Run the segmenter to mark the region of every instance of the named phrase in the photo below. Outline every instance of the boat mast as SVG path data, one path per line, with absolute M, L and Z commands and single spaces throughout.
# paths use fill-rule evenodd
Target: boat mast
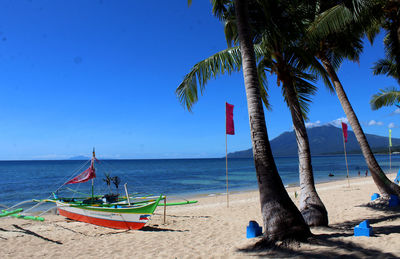
M 94 198 L 94 178 L 90 179 L 93 181 L 91 181 L 92 183 L 91 188 L 92 200 L 93 202 Z M 94 167 L 95 153 L 95 148 L 93 148 L 93 151 L 91 165 L 91 166 L 94 171 Z

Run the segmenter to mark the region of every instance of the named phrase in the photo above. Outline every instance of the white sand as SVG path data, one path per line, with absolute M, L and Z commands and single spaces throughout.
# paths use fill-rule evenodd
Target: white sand
M 131 231 L 109 229 L 79 222 L 70 221 L 61 216 L 47 215 L 45 222 L 28 221 L 11 218 L 0 219 L 0 258 L 199 258 L 238 258 L 259 256 L 309 258 L 314 257 L 325 258 L 329 257 L 348 256 L 352 258 L 391 258 L 400 257 L 400 207 L 393 209 L 382 206 L 366 207 L 372 194 L 378 191 L 370 176 L 351 179 L 349 188 L 346 181 L 329 182 L 317 185 L 317 189 L 329 213 L 329 228 L 313 228 L 312 231 L 316 236 L 312 244 L 303 243 L 289 248 L 246 252 L 242 250 L 257 242 L 260 238 L 246 239 L 246 228 L 250 219 L 262 223 L 258 195 L 257 191 L 232 194 L 230 196 L 230 207 L 226 208 L 226 197 L 220 195 L 198 198 L 199 203 L 190 205 L 171 207 L 167 208 L 167 223 L 163 224 L 163 208 L 159 207 L 150 221 L 142 230 Z M 369 219 L 374 232 L 373 237 L 353 237 L 353 227 L 365 219 Z M 298 199 L 294 197 L 294 192 L 299 190 L 296 186 L 287 190 L 297 204 Z M 390 180 L 395 176 L 389 175 Z

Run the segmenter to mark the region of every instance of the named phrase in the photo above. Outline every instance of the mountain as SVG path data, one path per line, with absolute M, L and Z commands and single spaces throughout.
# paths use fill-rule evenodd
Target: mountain
M 343 142 L 342 129 L 331 125 L 324 125 L 307 129 L 309 139 L 311 154 L 316 155 L 343 154 Z M 294 131 L 290 132 L 285 132 L 270 141 L 272 151 L 275 156 L 297 156 L 297 144 Z M 388 137 L 384 137 L 371 134 L 365 134 L 368 141 L 371 147 L 374 152 L 388 152 Z M 362 153 L 353 131 L 348 131 L 348 141 L 346 144 L 346 149 L 348 154 Z M 227 154 L 229 158 L 252 158 L 252 149 L 247 150 L 239 151 Z M 396 151 L 400 150 L 400 139 L 396 138 L 392 138 L 392 150 Z

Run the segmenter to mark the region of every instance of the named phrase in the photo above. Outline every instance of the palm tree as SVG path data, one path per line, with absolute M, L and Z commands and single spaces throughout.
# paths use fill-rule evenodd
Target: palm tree
M 298 45 L 303 36 L 304 32 L 304 28 L 302 20 L 304 15 L 304 10 L 301 1 L 295 1 L 267 1 L 261 2 L 251 11 L 254 13 L 261 12 L 257 16 L 257 20 L 253 19 L 253 26 L 260 36 L 261 44 L 263 53 L 263 57 L 259 65 L 259 71 L 264 69 L 271 73 L 276 73 L 278 80 L 278 87 L 282 81 L 282 90 L 283 96 L 290 110 L 298 148 L 300 187 L 300 211 L 307 224 L 311 226 L 324 226 L 328 225 L 328 218 L 326 209 L 319 196 L 315 188 L 308 137 L 304 121 L 307 117 L 308 105 L 310 101 L 310 96 L 316 92 L 316 87 L 307 81 L 314 82 L 318 74 L 324 78 L 328 87 L 331 86 L 323 68 L 317 61 Z M 234 41 L 234 34 L 231 38 L 227 38 L 228 42 Z M 312 75 L 308 74 L 303 71 L 311 69 Z M 227 31 L 235 31 L 237 30 L 231 29 Z
M 375 75 L 382 74 L 392 77 L 400 84 L 400 17 L 399 19 L 400 11 L 400 3 L 397 1 L 376 1 L 379 8 L 373 8 L 381 11 L 379 12 L 373 12 L 380 25 L 385 29 L 386 33 L 384 40 L 385 48 L 385 59 L 382 59 L 376 62 L 373 69 Z M 381 90 L 378 94 L 374 94 L 370 102 L 373 110 L 381 108 L 383 106 L 390 106 L 399 102 L 400 98 L 400 92 L 393 87 Z M 370 5 L 368 9 L 369 10 L 368 14 L 372 13 Z M 379 31 L 377 28 L 375 32 Z
M 376 110 L 384 106 L 391 106 L 400 103 L 400 91 L 393 87 L 388 87 L 387 89 L 382 89 L 376 94 L 372 96 L 370 103 L 373 110 Z M 377 62 L 373 68 L 375 75 L 381 74 L 385 74 L 394 78 L 400 85 L 400 77 L 397 73 L 397 65 L 394 60 L 386 59 L 382 59 Z
M 248 108 L 253 154 L 259 189 L 262 216 L 265 233 L 265 238 L 270 241 L 283 240 L 289 238 L 304 239 L 312 234 L 309 229 L 297 208 L 288 195 L 279 176 L 271 150 L 266 127 L 264 114 L 260 91 L 258 75 L 252 36 L 250 31 L 249 18 L 246 0 L 235 0 L 234 4 L 236 16 L 237 29 L 241 56 L 243 67 L 243 72 Z M 197 88 L 177 88 L 180 101 L 190 107 L 197 99 L 193 98 L 197 93 Z M 220 1 L 222 5 L 229 4 L 233 4 L 228 1 Z
M 109 173 L 105 173 L 105 178 L 103 178 L 103 181 L 105 181 L 109 190 L 110 195 L 111 193 L 111 184 L 112 178 Z
M 281 3 L 283 1 L 266 1 L 257 5 L 253 1 L 251 8 L 252 17 L 251 23 L 256 39 L 261 44 L 255 45 L 255 53 L 259 61 L 258 70 L 260 77 L 260 89 L 264 102 L 268 108 L 265 72 L 275 73 L 278 78 L 278 86 L 282 81 L 282 93 L 291 113 L 298 146 L 300 186 L 301 190 L 300 199 L 300 210 L 308 225 L 317 226 L 323 226 L 328 224 L 328 218 L 326 209 L 316 191 L 313 177 L 310 151 L 307 133 L 304 121 L 307 117 L 309 96 L 316 92 L 316 87 L 306 81 L 315 81 L 315 76 L 302 72 L 312 65 L 315 71 L 321 71 L 322 76 L 324 71 L 322 67 L 314 58 L 296 45 L 298 39 L 301 35 L 301 15 L 298 10 L 299 5 L 293 1 Z M 189 89 L 191 90 L 190 98 L 197 100 L 197 76 L 202 93 L 206 83 L 211 76 L 215 76 L 221 73 L 230 73 L 241 68 L 240 50 L 236 48 L 231 48 L 220 52 L 195 65 L 190 73 L 186 75 L 184 80 L 177 90 L 181 100 L 184 93 Z M 238 45 L 238 30 L 235 22 L 236 18 L 233 5 L 219 5 L 214 3 L 214 13 L 225 22 L 225 29 L 228 46 L 233 42 Z M 330 85 L 329 79 L 325 76 L 325 81 Z M 291 15 L 283 15 L 289 11 Z M 291 4 L 292 9 L 287 8 Z
M 357 117 L 352 107 L 336 72 L 339 65 L 344 58 L 357 61 L 360 53 L 362 49 L 361 38 L 364 32 L 362 26 L 354 22 L 357 16 L 350 9 L 356 9 L 360 6 L 353 7 L 349 7 L 341 3 L 336 4 L 343 1 L 321 1 L 315 4 L 319 6 L 316 9 L 314 23 L 311 24 L 309 31 L 309 37 L 313 42 L 313 50 L 316 56 L 322 63 L 333 83 L 337 95 L 342 107 L 359 143 L 361 150 L 374 181 L 381 193 L 385 196 L 392 194 L 400 195 L 400 187 L 389 180 L 377 162 L 368 143 Z

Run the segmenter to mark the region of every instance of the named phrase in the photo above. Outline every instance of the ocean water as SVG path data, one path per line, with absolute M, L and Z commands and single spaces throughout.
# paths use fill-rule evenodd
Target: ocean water
M 110 191 L 104 180 L 105 172 L 122 179 L 118 191 L 113 184 L 111 192 L 125 193 L 122 185 L 126 182 L 130 193 L 135 192 L 146 194 L 161 194 L 178 197 L 189 197 L 193 195 L 221 193 L 225 192 L 226 184 L 225 159 L 165 159 L 161 160 L 103 160 L 96 164 L 95 193 L 100 194 L 105 194 Z M 8 206 L 30 199 L 38 199 L 47 198 L 72 176 L 86 169 L 89 165 L 90 161 L 78 161 L 67 160 L 63 161 L 0 161 L 0 204 Z M 238 191 L 256 189 L 257 185 L 253 159 L 229 159 L 228 163 L 229 177 L 229 191 Z M 316 182 L 344 179 L 347 175 L 344 156 L 318 156 L 312 158 L 314 173 Z M 281 177 L 285 185 L 298 184 L 298 157 L 279 157 L 275 159 Z M 367 168 L 362 155 L 349 155 L 348 160 L 350 177 L 358 177 L 358 170 L 363 178 Z M 91 193 L 91 185 L 90 181 L 86 183 L 68 185 L 67 187 L 78 190 L 83 193 Z M 377 160 L 386 173 L 389 169 L 389 157 L 385 155 L 376 155 Z M 400 167 L 400 156 L 395 154 L 392 158 L 392 172 L 398 171 Z M 328 177 L 329 173 L 333 173 L 335 177 Z

